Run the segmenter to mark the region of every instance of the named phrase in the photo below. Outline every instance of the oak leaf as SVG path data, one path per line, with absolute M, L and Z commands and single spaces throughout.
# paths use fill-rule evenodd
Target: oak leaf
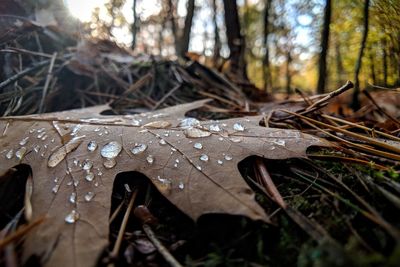
M 306 156 L 305 151 L 310 145 L 324 145 L 323 141 L 295 130 L 272 129 L 259 126 L 260 116 L 248 117 L 218 121 L 200 121 L 184 117 L 187 111 L 200 107 L 208 100 L 204 100 L 143 114 L 120 116 L 101 116 L 100 112 L 110 107 L 102 106 L 48 114 L 0 118 L 0 174 L 21 163 L 30 165 L 33 173 L 32 220 L 46 216 L 46 220 L 38 227 L 27 235 L 24 245 L 24 259 L 34 254 L 39 255 L 45 266 L 93 266 L 108 242 L 110 203 L 114 177 L 120 172 L 135 171 L 144 173 L 166 198 L 194 220 L 205 213 L 223 213 L 241 215 L 257 220 L 269 221 L 268 217 L 254 199 L 254 194 L 239 173 L 237 164 L 246 157 L 253 155 L 274 159 L 282 159 Z

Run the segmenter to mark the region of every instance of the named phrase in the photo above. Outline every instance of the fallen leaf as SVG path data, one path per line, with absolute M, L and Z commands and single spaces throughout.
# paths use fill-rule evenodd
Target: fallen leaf
M 108 242 L 110 203 L 114 177 L 120 172 L 136 171 L 145 174 L 163 195 L 194 220 L 205 213 L 223 213 L 246 216 L 255 220 L 269 221 L 268 217 L 254 199 L 254 194 L 239 173 L 237 164 L 246 157 L 256 155 L 272 159 L 284 159 L 294 157 L 304 157 L 306 149 L 312 145 L 325 145 L 321 140 L 294 130 L 273 129 L 259 126 L 260 116 L 239 118 L 220 121 L 202 121 L 184 117 L 187 111 L 201 107 L 208 100 L 202 100 L 149 113 L 121 116 L 101 116 L 100 112 L 110 107 L 104 106 L 48 114 L 0 118 L 1 163 L 0 173 L 5 173 L 8 169 L 21 163 L 30 165 L 33 171 L 32 220 L 45 216 L 46 220 L 35 230 L 27 235 L 24 245 L 24 260 L 34 254 L 41 256 L 44 266 L 55 266 L 59 264 L 66 266 L 93 266 Z

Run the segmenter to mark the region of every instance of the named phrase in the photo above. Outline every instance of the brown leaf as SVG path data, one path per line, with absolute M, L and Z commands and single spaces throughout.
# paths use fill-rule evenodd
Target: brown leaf
M 145 174 L 163 195 L 194 220 L 206 213 L 225 213 L 246 216 L 255 220 L 270 221 L 264 211 L 254 200 L 254 194 L 240 175 L 237 164 L 246 157 L 256 155 L 272 159 L 283 159 L 291 157 L 304 157 L 306 148 L 312 145 L 325 145 L 321 140 L 297 131 L 267 128 L 258 126 L 259 117 L 249 117 L 219 121 L 208 121 L 200 122 L 194 119 L 184 119 L 185 112 L 202 106 L 207 100 L 172 107 L 150 113 L 122 116 L 102 116 L 98 113 L 109 107 L 105 106 L 49 114 L 0 118 L 1 161 L 0 174 L 20 163 L 30 164 L 33 171 L 32 220 L 46 215 L 46 220 L 36 230 L 29 233 L 25 241 L 24 252 L 25 259 L 34 253 L 40 256 L 47 267 L 61 264 L 65 266 L 93 266 L 108 241 L 110 202 L 114 177 L 120 172 L 137 171 Z

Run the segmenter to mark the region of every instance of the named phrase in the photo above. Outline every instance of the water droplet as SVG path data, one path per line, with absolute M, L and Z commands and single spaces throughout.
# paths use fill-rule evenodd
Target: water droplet
M 92 152 L 96 150 L 97 149 L 97 145 L 96 141 L 90 141 L 87 146 L 88 151 Z
M 183 182 L 179 182 L 178 186 L 179 188 L 179 189 L 183 190 L 185 186 Z
M 136 154 L 135 155 L 139 154 L 143 152 L 147 149 L 147 145 L 145 144 L 135 144 L 135 145 L 131 150 L 132 154 Z
M 184 130 L 184 134 L 189 138 L 198 138 L 207 137 L 211 135 L 212 134 L 208 131 L 203 130 L 198 128 L 188 128 Z
M 33 133 L 37 130 L 35 129 L 30 129 L 29 132 L 30 133 L 32 134 Z
M 109 159 L 107 159 L 103 162 L 103 166 L 108 169 L 109 169 L 113 168 L 116 164 L 116 160 L 113 158 Z
M 14 153 L 13 149 L 11 149 L 6 153 L 5 157 L 8 159 L 11 159 L 13 157 L 13 153 Z
M 219 137 L 218 139 L 219 141 L 223 141 L 225 139 L 223 137 Z
M 178 159 L 175 160 L 176 163 L 180 163 L 180 160 Z
M 176 152 L 178 150 L 176 149 L 177 148 L 171 147 L 171 151 L 174 152 Z
M 81 136 L 79 137 L 75 137 L 73 138 L 68 142 L 64 145 L 60 147 L 51 154 L 48 161 L 48 167 L 54 167 L 58 165 L 66 156 L 69 153 L 73 151 L 81 144 L 83 140 L 81 139 L 85 138 L 85 136 Z
M 238 137 L 233 137 L 229 139 L 234 143 L 238 143 L 242 142 L 242 138 Z
M 171 126 L 171 123 L 167 121 L 153 121 L 155 122 L 151 122 L 144 125 L 144 127 L 151 128 L 161 129 L 166 128 Z
M 193 146 L 194 148 L 199 149 L 199 150 L 203 148 L 202 144 L 200 143 L 195 143 Z
M 35 145 L 33 148 L 33 150 L 36 152 L 34 153 L 38 153 L 40 150 L 40 146 L 39 145 Z
M 175 162 L 174 167 L 177 168 L 178 166 L 177 162 L 176 164 Z
M 223 165 L 223 161 L 221 160 L 217 160 L 217 162 L 219 165 Z
M 85 201 L 89 202 L 94 198 L 95 194 L 94 192 L 87 192 L 84 197 Z
M 209 126 L 209 130 L 215 132 L 220 132 L 221 130 L 220 126 L 218 124 L 214 124 Z
M 98 126 L 98 128 L 96 128 L 95 127 L 94 132 L 99 132 L 101 130 Z
M 69 198 L 69 202 L 74 204 L 75 202 L 76 204 L 76 200 L 77 196 L 75 192 L 72 192 Z
M 208 155 L 204 154 L 203 153 L 200 157 L 200 160 L 203 161 L 208 161 L 209 159 Z
M 165 137 L 169 137 L 169 132 L 165 132 L 164 135 Z
M 282 140 L 280 139 L 272 142 L 274 143 L 281 146 L 285 146 L 286 143 L 285 140 Z
M 89 171 L 93 166 L 93 162 L 91 160 L 87 159 L 86 158 L 82 164 L 83 171 L 84 170 Z
M 202 169 L 202 167 L 197 165 L 196 167 L 200 172 Z
M 59 181 L 59 178 L 57 177 L 56 177 L 52 180 L 56 183 L 60 182 Z
M 93 181 L 93 180 L 95 176 L 93 172 L 88 172 L 85 177 L 86 180 L 90 182 Z
M 20 160 L 22 160 L 22 159 L 24 156 L 27 150 L 27 148 L 26 147 L 22 147 L 15 152 L 16 157 Z
M 159 142 L 160 145 L 166 145 L 167 144 L 165 140 L 163 139 L 162 138 Z
M 199 126 L 200 124 L 199 120 L 198 120 L 194 118 L 184 118 L 186 119 L 182 119 L 179 124 L 178 127 L 184 128 L 184 129 L 196 126 Z
M 74 185 L 76 188 L 79 184 L 79 180 L 74 180 L 73 185 L 74 183 Z
M 71 186 L 73 183 L 72 179 L 71 182 L 70 180 L 67 184 L 67 186 Z
M 78 159 L 74 159 L 73 162 L 74 165 L 77 166 L 79 165 L 79 160 Z
M 52 189 L 52 192 L 55 194 L 59 191 L 60 185 L 59 184 L 55 185 Z
M 40 132 L 37 136 L 38 139 L 41 139 L 45 136 L 46 132 Z
M 102 157 L 110 159 L 112 159 L 118 156 L 119 153 L 121 152 L 122 148 L 121 144 L 115 141 L 112 141 L 103 146 L 102 150 L 101 148 L 101 153 Z
M 77 126 L 76 124 L 72 130 L 71 135 L 74 136 L 76 135 L 82 126 L 79 124 L 77 124 Z
M 22 146 L 26 145 L 27 141 L 28 143 L 29 136 L 24 138 L 18 143 Z
M 38 133 L 42 133 L 45 129 L 46 128 L 41 128 L 37 130 Z
M 74 224 L 75 222 L 79 220 L 79 214 L 76 210 L 72 210 L 65 218 L 65 222 L 70 224 Z
M 245 129 L 245 127 L 240 123 L 236 123 L 233 125 L 233 129 L 236 131 L 244 131 Z
M 51 143 L 54 143 L 55 142 L 55 138 L 52 138 L 51 141 Z
M 234 158 L 230 155 L 228 154 L 224 156 L 225 160 L 229 161 L 233 159 Z
M 152 155 L 148 155 L 146 159 L 146 160 L 149 164 L 153 164 L 154 162 L 154 157 Z
M 141 124 L 139 120 L 133 119 L 132 118 L 131 124 L 132 126 L 139 127 Z

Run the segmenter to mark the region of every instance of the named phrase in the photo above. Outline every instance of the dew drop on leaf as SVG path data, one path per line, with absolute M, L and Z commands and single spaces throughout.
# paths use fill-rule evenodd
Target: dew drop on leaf
M 233 157 L 232 156 L 227 154 L 227 155 L 224 156 L 225 160 L 229 161 L 232 160 Z
M 89 191 L 91 192 L 87 192 L 84 197 L 85 201 L 89 202 L 94 198 L 95 194 L 96 193 Z
M 79 220 L 79 214 L 76 210 L 72 210 L 65 218 L 65 222 L 70 224 L 74 224 L 75 222 Z
M 179 189 L 183 190 L 185 186 L 183 182 L 179 182 L 178 187 Z
M 154 157 L 152 155 L 148 155 L 146 159 L 146 160 L 149 164 L 153 164 L 154 162 Z
M 118 142 L 116 141 L 112 141 L 103 146 L 102 150 L 101 148 L 101 153 L 102 157 L 109 159 L 112 159 L 118 156 L 122 149 L 122 145 Z
M 223 161 L 221 160 L 217 160 L 217 162 L 219 165 L 223 165 Z
M 87 146 L 88 151 L 92 152 L 96 150 L 97 149 L 97 145 L 96 141 L 90 141 Z
M 145 144 L 135 144 L 135 145 L 131 150 L 132 154 L 136 154 L 135 155 L 139 154 L 143 152 L 147 149 L 147 145 Z
M 150 122 L 144 125 L 144 127 L 150 128 L 161 129 L 166 128 L 171 126 L 171 123 L 167 121 L 152 121 L 154 122 Z
M 165 140 L 163 139 L 162 138 L 159 142 L 160 145 L 166 145 L 167 144 Z
M 233 137 L 229 139 L 234 143 L 238 143 L 242 142 L 242 138 L 238 137 Z
M 185 129 L 185 128 L 189 128 L 195 126 L 199 126 L 200 124 L 199 120 L 198 120 L 194 118 L 186 118 L 181 120 L 178 126 Z
M 202 167 L 197 165 L 196 167 L 200 172 L 202 169 Z
M 198 128 L 188 128 L 184 130 L 184 132 L 185 136 L 189 138 L 198 138 L 207 137 L 211 135 L 212 134 L 208 131 L 203 130 Z
M 5 157 L 8 159 L 11 159 L 13 156 L 13 149 L 11 149 L 6 153 Z
M 195 143 L 193 146 L 194 148 L 199 149 L 199 150 L 203 148 L 202 144 L 200 143 Z
M 274 143 L 281 146 L 285 146 L 286 143 L 285 140 L 282 140 L 280 139 L 272 142 Z
M 88 159 L 84 160 L 84 161 L 82 165 L 82 169 L 84 170 L 88 170 L 87 171 L 91 169 L 93 166 L 93 162 Z
M 22 146 L 26 145 L 27 141 L 28 143 L 29 136 L 24 138 L 18 143 Z
M 221 131 L 221 127 L 217 124 L 214 124 L 209 126 L 209 130 L 215 132 L 219 132 Z
M 77 196 L 75 192 L 72 192 L 69 198 L 69 202 L 74 204 L 75 202 L 76 204 L 76 200 Z
M 15 154 L 18 159 L 21 160 L 24 156 L 27 150 L 27 148 L 26 147 L 22 147 L 16 151 Z
M 59 191 L 60 185 L 56 184 L 58 185 L 56 185 L 52 188 L 52 192 L 55 194 Z
M 93 172 L 88 172 L 85 177 L 86 180 L 90 182 L 93 181 L 93 180 L 95 176 Z
M 204 154 L 203 153 L 200 157 L 201 162 L 202 161 L 206 161 L 205 162 L 209 160 L 209 159 L 208 155 Z
M 103 162 L 103 166 L 108 169 L 109 169 L 113 168 L 116 164 L 116 160 L 113 158 L 108 158 Z
M 139 120 L 133 119 L 132 118 L 131 124 L 132 126 L 139 127 L 141 124 Z
M 245 128 L 242 124 L 237 122 L 237 124 L 236 122 L 233 126 L 233 129 L 236 131 L 244 131 L 245 129 Z

